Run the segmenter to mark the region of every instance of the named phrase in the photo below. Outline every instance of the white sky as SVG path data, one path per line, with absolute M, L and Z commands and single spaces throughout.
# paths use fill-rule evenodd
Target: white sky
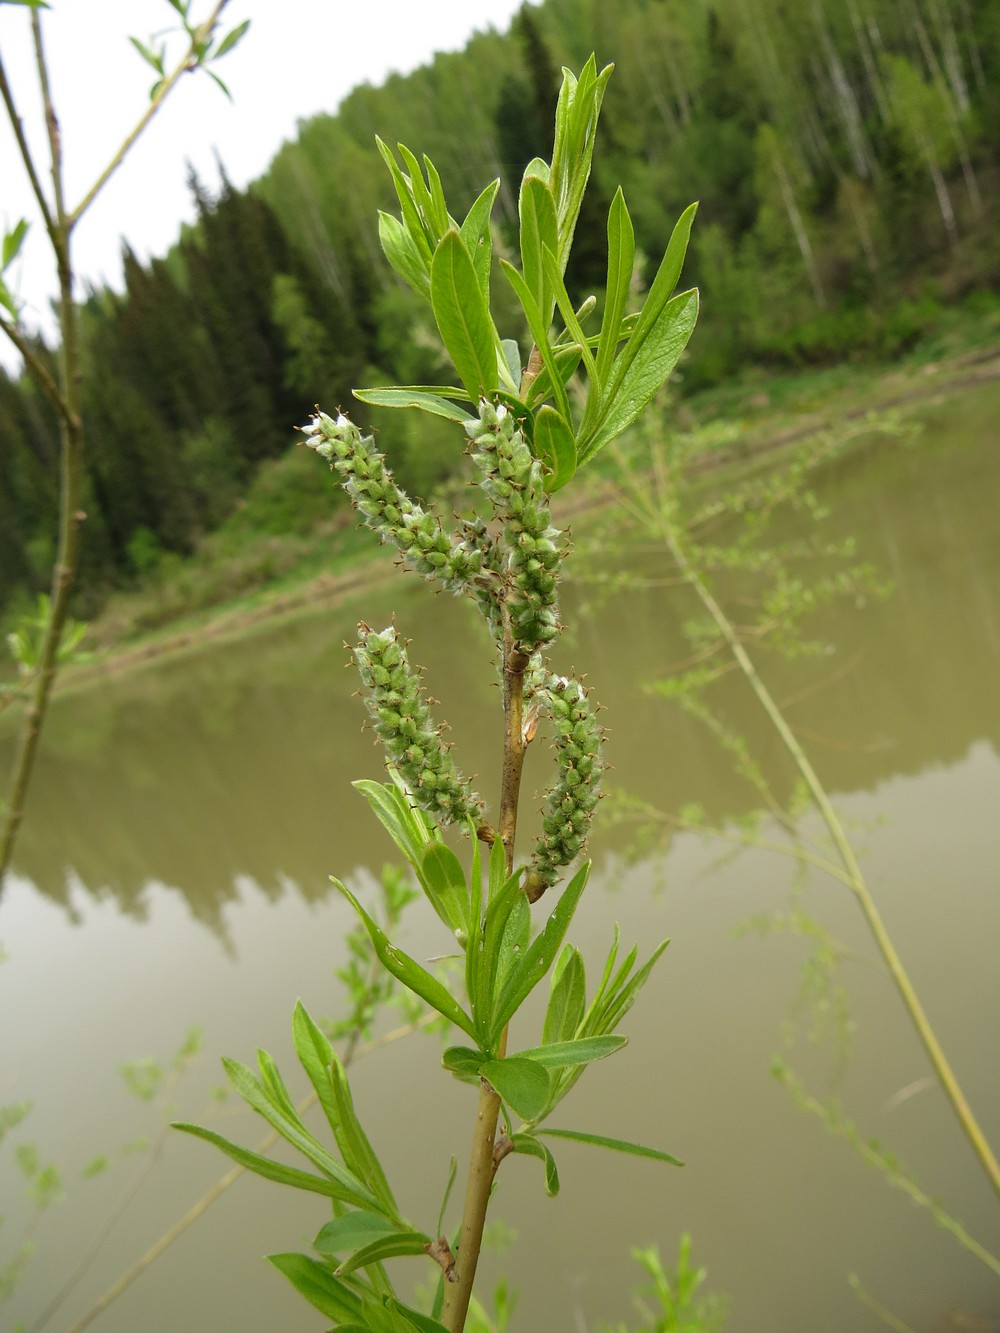
M 125 236 L 140 258 L 165 253 L 193 212 L 185 182 L 187 160 L 211 187 L 216 180 L 215 152 L 238 188 L 262 174 L 282 142 L 295 136 L 297 121 L 322 111 L 333 112 L 351 88 L 366 81 L 377 85 L 392 71 L 405 73 L 427 62 L 436 51 L 460 49 L 475 30 L 506 29 L 521 0 L 243 0 L 228 0 L 221 32 L 249 17 L 250 32 L 216 67 L 233 96 L 231 103 L 204 74 L 185 75 L 74 233 L 74 263 L 79 279 L 120 287 L 120 239 Z M 68 208 L 74 207 L 105 166 L 146 105 L 155 75 L 127 41 L 131 34 L 148 46 L 150 36 L 176 26 L 178 15 L 165 0 L 50 0 L 51 9 L 43 14 L 43 32 L 53 97 L 60 117 Z M 23 215 L 33 223 L 20 256 L 4 278 L 25 301 L 24 322 L 52 329 L 48 302 L 56 287 L 52 257 L 4 109 L 0 103 L 0 220 L 6 231 Z M 0 4 L 0 52 L 41 175 L 48 186 L 48 163 L 30 35 L 29 11 L 17 4 Z M 0 334 L 0 361 L 10 369 L 20 360 Z M 195 22 L 208 16 L 212 0 L 194 0 L 191 13 Z M 181 36 L 175 36 L 167 67 L 182 54 Z

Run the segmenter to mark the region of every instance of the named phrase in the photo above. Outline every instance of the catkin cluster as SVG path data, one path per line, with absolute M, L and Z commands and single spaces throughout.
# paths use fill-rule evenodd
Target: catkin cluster
M 363 623 L 359 625 L 360 640 L 354 651 L 365 693 L 366 706 L 387 753 L 423 809 L 448 823 L 471 818 L 478 822 L 482 814 L 482 802 L 458 772 L 438 729 L 433 726 L 417 675 L 411 669 L 404 646 L 393 626 L 376 633 Z
M 479 420 L 466 423 L 465 429 L 472 443 L 472 457 L 482 473 L 482 486 L 504 528 L 506 551 L 506 599 L 514 641 L 529 654 L 550 642 L 558 635 L 557 578 L 560 555 L 558 530 L 550 525 L 549 501 L 544 489 L 542 466 L 532 454 L 518 421 L 503 403 L 494 404 L 483 398 L 479 406 Z
M 306 444 L 327 459 L 340 476 L 352 503 L 382 542 L 393 544 L 419 574 L 440 582 L 445 589 L 457 594 L 466 590 L 482 569 L 483 555 L 478 547 L 446 532 L 436 516 L 408 497 L 397 484 L 371 436 L 362 436 L 358 427 L 342 414 L 335 419 L 318 412 L 303 430 Z
M 543 817 L 543 830 L 534 852 L 526 886 L 529 898 L 533 900 L 556 881 L 561 870 L 583 851 L 598 796 L 598 786 L 604 767 L 601 753 L 602 731 L 580 682 L 574 679 L 549 674 L 541 693 L 547 702 L 554 732 L 558 777 L 548 792 Z

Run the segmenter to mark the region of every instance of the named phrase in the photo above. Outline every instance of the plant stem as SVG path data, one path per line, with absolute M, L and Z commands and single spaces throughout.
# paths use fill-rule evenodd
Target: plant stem
M 478 1265 L 487 1210 L 498 1163 L 493 1157 L 501 1099 L 489 1084 L 481 1080 L 454 1280 L 446 1289 L 441 1319 L 451 1333 L 460 1333 L 464 1329 Z M 503 683 L 504 739 L 499 830 L 504 846 L 507 871 L 512 872 L 520 787 L 526 746 L 523 731 L 523 702 L 524 674 L 530 659 L 514 644 L 508 619 L 505 614 L 503 654 L 504 658 Z M 506 1051 L 507 1033 L 505 1029 L 497 1056 L 502 1057 Z
M 823 819 L 846 872 L 846 881 L 859 903 L 877 947 L 963 1131 L 996 1193 L 1000 1196 L 1000 1164 L 969 1105 L 882 920 L 847 835 L 816 772 L 760 676 L 729 619 L 687 557 L 669 521 L 664 521 L 662 531 L 671 555 L 715 623 L 761 705 L 795 763 Z
M 50 233 L 57 261 L 61 342 L 59 365 L 59 395 L 62 401 L 59 425 L 60 443 L 60 519 L 57 557 L 53 572 L 49 622 L 46 627 L 32 701 L 26 714 L 20 745 L 16 754 L 0 847 L 0 890 L 10 865 L 37 752 L 38 743 L 58 665 L 58 651 L 68 611 L 69 597 L 78 562 L 81 526 L 85 516 L 81 507 L 83 476 L 83 433 L 81 413 L 81 370 L 78 337 L 78 315 L 73 299 L 73 275 L 70 251 L 70 228 L 64 206 L 60 131 L 50 91 L 38 12 L 33 10 L 32 23 L 37 65 L 49 142 L 55 207 L 54 225 Z
M 117 150 L 106 167 L 80 202 L 69 216 L 68 221 L 71 228 L 76 224 L 107 182 L 123 161 L 128 152 L 143 132 L 183 74 L 197 67 L 195 44 L 192 40 L 187 51 L 176 67 L 161 83 L 143 114 Z M 211 35 L 228 0 L 217 0 L 215 7 L 204 24 L 199 26 L 197 32 L 206 42 Z

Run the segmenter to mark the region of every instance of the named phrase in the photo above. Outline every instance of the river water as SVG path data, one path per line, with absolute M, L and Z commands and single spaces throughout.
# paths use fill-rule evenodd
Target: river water
M 288 1021 L 299 996 L 315 1014 L 336 1017 L 349 909 L 329 888 L 333 872 L 364 894 L 392 850 L 349 781 L 382 772 L 344 661 L 357 618 L 399 624 L 451 724 L 460 764 L 491 793 L 501 718 L 484 636 L 466 609 L 404 578 L 351 601 L 58 699 L 52 710 L 13 878 L 0 915 L 0 1102 L 32 1100 L 32 1113 L 0 1146 L 0 1259 L 11 1257 L 26 1226 L 37 1251 L 0 1323 L 32 1322 L 75 1280 L 47 1328 L 65 1330 L 219 1178 L 227 1165 L 211 1147 L 171 1133 L 115 1226 L 105 1227 L 148 1163 L 135 1141 L 155 1140 L 165 1113 L 126 1094 L 119 1067 L 142 1056 L 167 1063 L 192 1025 L 203 1026 L 204 1051 L 169 1093 L 169 1114 L 209 1122 L 248 1145 L 260 1139 L 260 1121 L 213 1097 L 222 1053 L 252 1062 L 257 1045 L 272 1051 L 298 1094 Z M 918 1333 L 1000 1326 L 1000 1282 L 792 1100 L 767 1072 L 796 1011 L 808 938 L 738 931 L 749 918 L 786 908 L 794 885 L 790 863 L 758 849 L 733 859 L 692 833 L 639 853 L 631 827 L 606 821 L 593 840 L 594 874 L 572 934 L 595 973 L 617 920 L 626 946 L 673 940 L 626 1025 L 630 1048 L 589 1072 L 554 1123 L 650 1142 L 686 1160 L 681 1170 L 565 1144 L 558 1155 L 563 1191 L 546 1199 L 538 1162 L 512 1157 L 503 1168 L 494 1211 L 518 1236 L 483 1262 L 488 1276 L 504 1271 L 521 1294 L 513 1329 L 580 1332 L 632 1317 L 629 1291 L 640 1275 L 629 1248 L 656 1243 L 668 1259 L 688 1229 L 712 1290 L 729 1294 L 731 1333 L 839 1333 L 883 1327 L 848 1288 L 848 1273 Z M 766 660 L 764 672 L 850 827 L 884 916 L 985 1130 L 1000 1141 L 1000 534 L 996 456 L 1000 391 L 992 384 L 923 411 L 927 428 L 916 443 L 872 442 L 830 467 L 822 483 L 833 532 L 850 532 L 896 590 L 888 601 L 824 612 L 818 629 L 832 651 L 816 661 Z M 817 879 L 804 890 L 803 908 L 841 941 L 854 1030 L 849 1062 L 799 1043 L 789 1058 L 818 1098 L 837 1097 L 862 1134 L 885 1143 L 988 1249 L 1000 1250 L 999 1211 L 948 1111 L 846 891 Z M 672 704 L 641 689 L 681 655 L 676 598 L 660 590 L 622 591 L 599 605 L 584 585 L 568 593 L 565 618 L 580 625 L 556 661 L 585 671 L 606 711 L 613 785 L 671 812 L 694 800 L 731 828 L 755 803 L 712 740 Z M 261 1255 L 304 1247 L 326 1217 L 322 1201 L 244 1177 L 152 1264 L 92 1326 L 110 1333 L 323 1328 Z M 438 1037 L 417 1035 L 365 1057 L 352 1074 L 356 1099 L 408 1216 L 431 1230 L 453 1152 L 464 1170 L 475 1094 L 438 1069 Z M 38 1218 L 26 1204 L 13 1150 L 29 1141 L 61 1170 L 66 1197 Z M 435 919 L 416 904 L 399 941 L 420 957 L 446 949 Z M 742 725 L 778 785 L 788 775 L 750 702 Z M 528 793 L 547 784 L 544 749 L 529 764 Z M 79 1176 L 97 1153 L 113 1164 L 91 1180 Z M 415 1283 L 426 1278 L 423 1261 L 404 1259 Z M 514 1040 L 534 1044 L 531 1014 Z

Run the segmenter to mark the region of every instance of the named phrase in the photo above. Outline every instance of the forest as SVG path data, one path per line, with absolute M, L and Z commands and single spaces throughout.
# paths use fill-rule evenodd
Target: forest
M 547 150 L 561 65 L 579 66 L 591 51 L 617 67 L 602 113 L 602 139 L 567 281 L 574 297 L 602 291 L 610 182 L 622 181 L 636 229 L 638 286 L 644 279 L 643 257 L 659 254 L 677 212 L 693 197 L 701 201 L 686 275 L 703 293 L 699 335 L 674 381 L 683 394 L 717 384 L 745 370 L 892 358 L 932 331 L 945 309 L 963 304 L 971 316 L 995 306 L 1000 269 L 995 201 L 1000 170 L 1000 8 L 986 0 L 810 0 L 806 3 L 730 0 L 548 0 L 522 8 L 507 33 L 488 32 L 410 75 L 355 89 L 335 112 L 308 120 L 248 191 L 234 188 L 220 163 L 218 182 L 190 181 L 198 216 L 167 255 L 145 265 L 124 245 L 124 291 L 91 290 L 82 309 L 87 523 L 74 609 L 90 617 L 113 589 L 137 585 L 170 553 L 189 554 L 237 508 L 264 462 L 289 456 L 295 427 L 317 401 L 346 404 L 358 383 L 447 383 L 454 374 L 440 354 L 426 308 L 380 261 L 377 212 L 393 208 L 392 188 L 374 137 L 431 155 L 457 208 L 467 208 L 483 178 L 501 178 L 494 219 L 494 258 L 512 252 L 516 230 L 516 183 L 529 159 Z M 54 553 L 58 488 L 56 422 L 30 377 L 0 374 L 0 618 L 9 625 L 48 586 Z M 450 467 L 432 426 L 431 432 L 398 437 L 394 461 L 402 485 L 426 495 Z M 276 484 L 288 486 L 293 526 L 314 523 L 315 511 L 298 507 L 292 464 Z M 50 363 L 56 350 L 38 343 L 35 351 Z

